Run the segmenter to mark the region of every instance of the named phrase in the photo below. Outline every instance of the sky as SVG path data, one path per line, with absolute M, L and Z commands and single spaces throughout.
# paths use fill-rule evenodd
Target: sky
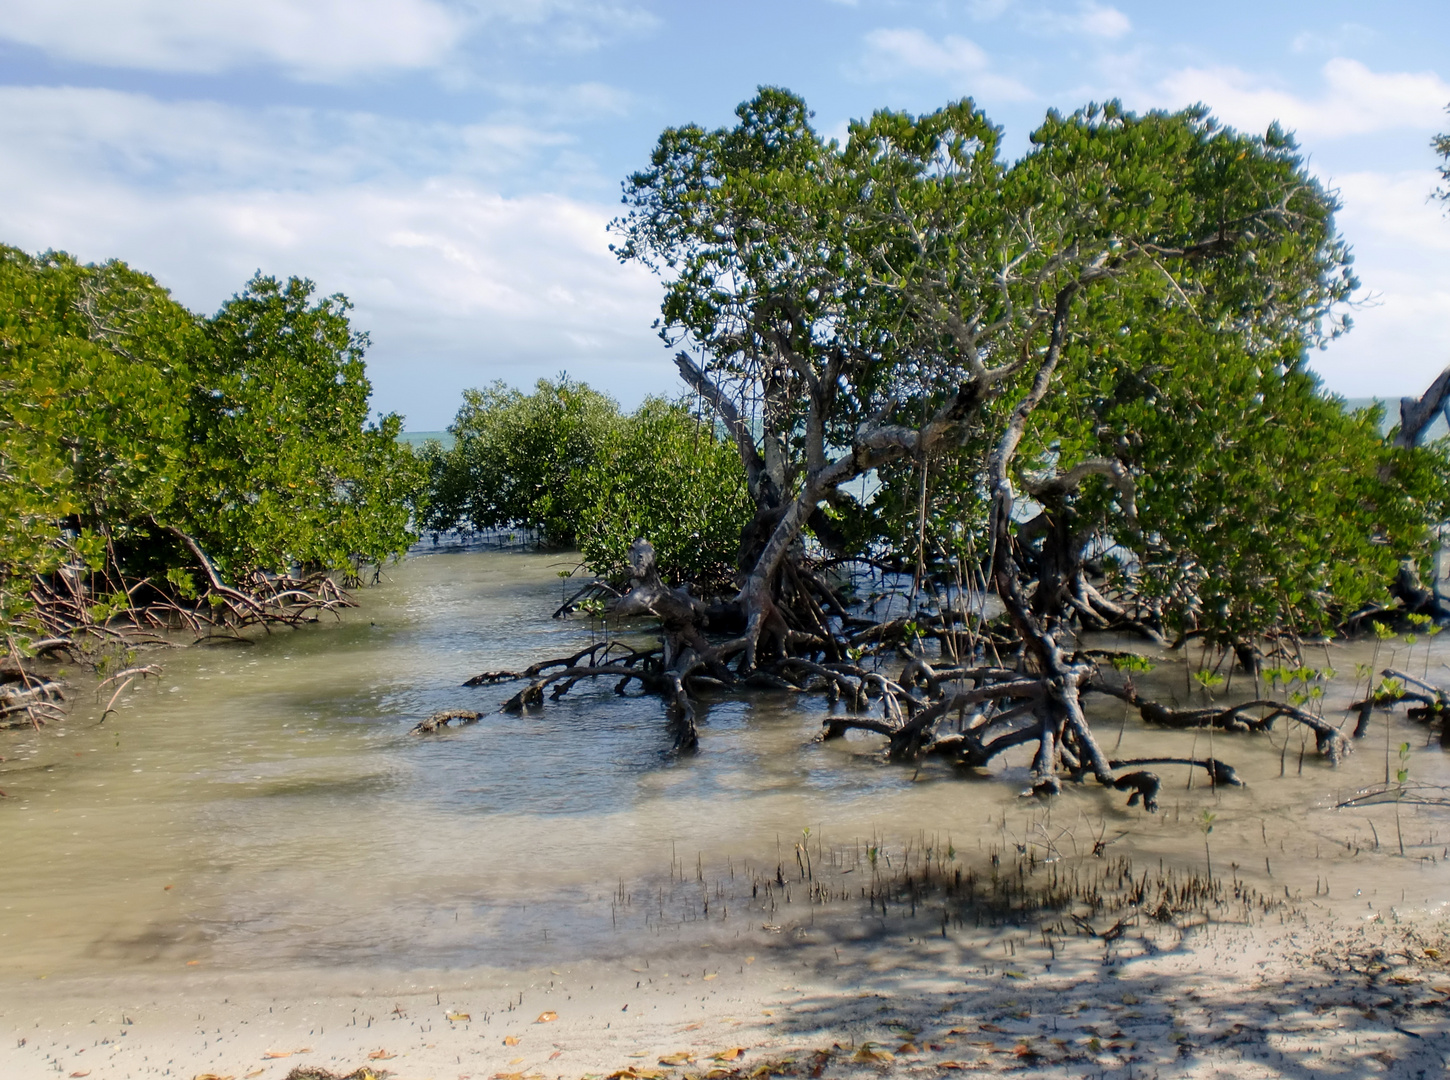
M 1044 113 L 1117 97 L 1136 111 L 1206 103 L 1224 123 L 1261 133 L 1273 119 L 1296 132 L 1309 166 L 1343 201 L 1338 220 L 1362 281 L 1351 333 L 1311 359 L 1329 389 L 1350 397 L 1420 392 L 1450 359 L 1450 218 L 1431 196 L 1439 183 L 1431 137 L 1450 128 L 1450 2 L 1221 0 L 1217 4 L 1078 0 L 737 0 L 730 3 L 586 0 L 0 0 L 0 241 L 32 251 L 63 249 L 89 262 L 117 257 L 153 275 L 192 310 L 211 314 L 255 273 L 305 277 L 354 301 L 354 326 L 369 332 L 375 408 L 404 413 L 406 430 L 439 430 L 453 418 L 463 390 L 500 379 L 522 388 L 565 371 L 632 406 L 646 395 L 680 390 L 666 349 L 653 332 L 660 282 L 610 256 L 607 224 L 618 212 L 621 179 L 643 166 L 662 129 L 684 123 L 724 126 L 759 84 L 786 86 L 806 97 L 820 131 L 843 136 L 848 122 L 882 107 L 924 112 L 969 95 L 1005 130 L 1005 154 L 1019 157 Z

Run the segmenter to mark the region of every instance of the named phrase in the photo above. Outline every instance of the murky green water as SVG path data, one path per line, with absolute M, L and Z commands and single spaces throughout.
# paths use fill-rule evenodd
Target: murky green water
M 1212 754 L 1235 764 L 1250 786 L 1212 793 L 1180 767 L 1164 766 L 1163 812 L 1151 818 L 1089 783 L 1046 806 L 1017 796 L 1026 781 L 1026 754 L 1006 761 L 992 778 L 960 779 L 935 762 L 919 768 L 882 763 L 870 737 L 815 744 L 825 701 L 764 694 L 710 706 L 697 755 L 674 757 L 658 700 L 616 696 L 611 683 L 581 687 L 533 716 L 495 712 L 515 686 L 461 688 L 468 675 L 577 650 L 596 632 L 585 622 L 551 620 L 566 556 L 468 552 L 423 555 L 398 566 L 339 623 L 274 634 L 252 646 L 179 650 L 159 657 L 165 675 L 133 689 L 104 724 L 95 694 L 80 694 L 66 720 L 41 731 L 0 732 L 0 977 L 177 968 L 188 963 L 242 969 L 344 963 L 398 968 L 533 963 L 550 954 L 611 953 L 643 928 L 609 906 L 621 880 L 631 890 L 679 865 L 771 858 L 810 827 L 814 843 L 948 834 L 964 857 L 1017 844 L 1051 856 L 1086 852 L 1100 835 L 1141 857 L 1191 861 L 1203 857 L 1202 811 L 1212 812 L 1215 869 L 1229 865 L 1313 900 L 1323 878 L 1335 903 L 1350 904 L 1355 888 L 1381 902 L 1430 907 L 1449 897 L 1443 856 L 1450 847 L 1450 819 L 1441 808 L 1402 808 L 1400 827 L 1410 857 L 1387 856 L 1397 845 L 1392 807 L 1353 813 L 1330 808 L 1338 796 L 1383 778 L 1385 722 L 1336 770 L 1308 751 L 1300 768 L 1300 737 L 1213 736 Z M 1189 755 L 1195 735 L 1148 730 L 1114 701 L 1095 701 L 1094 718 L 1110 751 L 1122 730 L 1121 756 Z M 1448 756 L 1420 725 L 1392 718 L 1388 741 L 1412 743 L 1415 780 L 1450 784 Z M 443 707 L 485 711 L 483 721 L 430 739 L 407 734 L 412 724 Z M 1180 669 L 1162 668 L 1152 676 L 1162 697 L 1189 698 Z M 1351 673 L 1362 649 L 1333 649 L 1333 666 Z M 1449 675 L 1439 651 L 1428 658 L 1430 674 Z

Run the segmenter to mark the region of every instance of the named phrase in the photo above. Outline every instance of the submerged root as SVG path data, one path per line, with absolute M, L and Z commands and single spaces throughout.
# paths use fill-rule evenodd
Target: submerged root
M 455 721 L 465 725 L 481 720 L 482 714 L 474 711 L 459 709 L 436 712 L 413 727 L 407 734 L 419 735 L 436 733 Z

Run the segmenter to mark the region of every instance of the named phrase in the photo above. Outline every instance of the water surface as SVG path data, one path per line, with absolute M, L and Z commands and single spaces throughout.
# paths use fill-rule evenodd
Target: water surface
M 163 676 L 134 688 L 104 723 L 95 693 L 81 693 L 66 720 L 40 731 L 0 732 L 0 834 L 6 874 L 0 881 L 0 976 L 175 970 L 187 964 L 234 970 L 342 963 L 402 968 L 535 963 L 546 955 L 610 954 L 644 931 L 638 904 L 623 912 L 611 903 L 619 888 L 634 896 L 686 865 L 716 875 L 748 858 L 766 865 L 810 831 L 812 846 L 943 837 L 966 860 L 1016 846 L 1049 857 L 1084 855 L 1100 837 L 1145 859 L 1201 860 L 1206 837 L 1222 867 L 1318 902 L 1321 878 L 1336 903 L 1435 906 L 1446 893 L 1443 865 L 1450 837 L 1439 808 L 1402 808 L 1399 830 L 1408 857 L 1399 858 L 1392 807 L 1350 812 L 1331 809 L 1338 796 L 1383 778 L 1384 744 L 1413 743 L 1410 768 L 1416 781 L 1450 784 L 1446 755 L 1420 725 L 1384 718 L 1344 765 L 1332 769 L 1298 738 L 1214 735 L 1211 753 L 1236 765 L 1250 786 L 1214 792 L 1166 765 L 1163 812 L 1151 818 L 1089 783 L 1048 804 L 1018 797 L 1027 780 L 1025 752 L 973 780 L 933 762 L 919 768 L 884 763 L 872 737 L 817 744 L 825 700 L 769 693 L 712 702 L 705 712 L 698 754 L 674 756 L 658 700 L 615 694 L 612 681 L 583 686 L 529 716 L 496 712 L 515 685 L 462 688 L 469 675 L 576 651 L 601 631 L 593 623 L 550 618 L 575 562 L 566 555 L 471 551 L 424 554 L 395 567 L 341 621 L 270 635 L 249 646 L 194 648 L 162 654 Z M 1093 719 L 1111 753 L 1122 731 L 1121 756 L 1209 754 L 1209 736 L 1147 730 L 1116 701 L 1095 701 Z M 435 737 L 409 736 L 411 726 L 437 709 L 478 709 L 484 720 Z M 1149 677 L 1158 697 L 1203 701 L 1167 664 Z M 1444 676 L 1442 657 L 1420 644 L 1405 661 Z M 1369 646 L 1331 649 L 1333 666 L 1350 673 Z

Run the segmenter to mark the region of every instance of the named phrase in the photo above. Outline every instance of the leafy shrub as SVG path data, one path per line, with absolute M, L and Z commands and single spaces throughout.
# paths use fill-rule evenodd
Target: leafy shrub
M 175 532 L 194 538 L 227 578 L 299 567 L 341 570 L 355 560 L 377 562 L 404 551 L 410 540 L 407 493 L 418 486 L 419 465 L 395 439 L 402 420 L 394 415 L 369 424 L 363 335 L 352 333 L 340 295 L 313 302 L 311 282 L 256 277 L 211 320 L 189 313 L 150 277 L 117 261 L 87 266 L 60 252 L 35 256 L 0 246 L 0 618 L 12 643 L 32 632 L 31 582 L 65 567 L 75 581 L 92 575 L 90 596 L 117 595 L 124 583 L 146 580 L 151 592 L 192 600 L 199 565 Z

